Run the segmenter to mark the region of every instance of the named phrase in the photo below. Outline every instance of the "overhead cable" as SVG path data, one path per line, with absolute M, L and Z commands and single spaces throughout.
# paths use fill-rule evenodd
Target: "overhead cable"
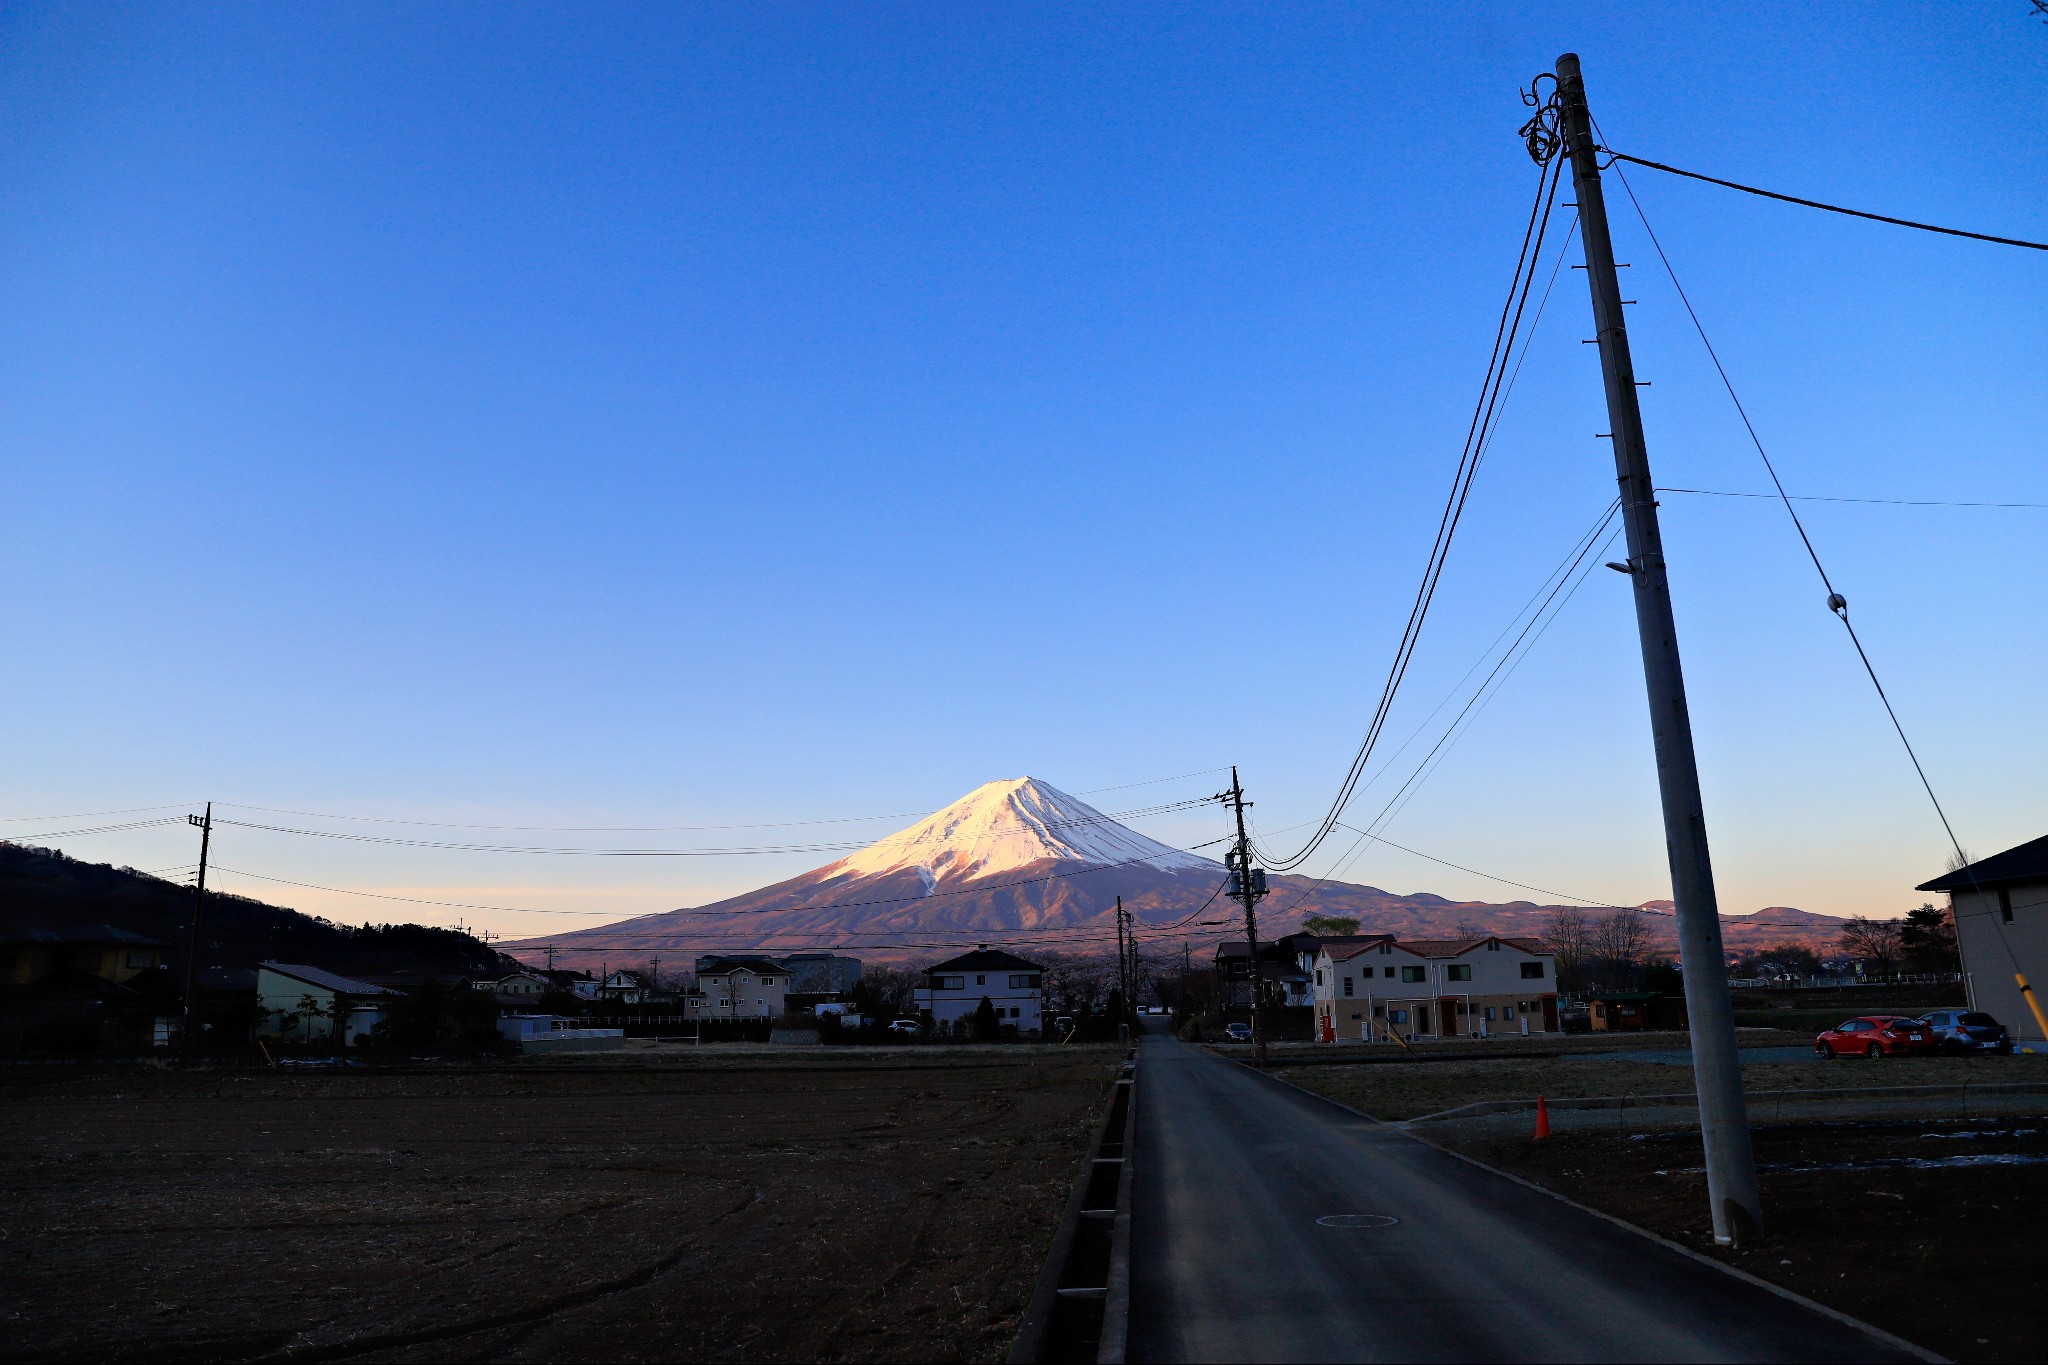
M 1601 147 L 1612 159 L 1679 176 L 1714 184 L 1763 197 L 1849 216 L 1941 234 L 2030 249 L 2048 251 L 2048 243 L 1992 235 L 1894 217 L 1780 193 L 1626 154 L 1607 147 Z
M 1328 837 L 1347 806 L 1372 755 L 1417 646 L 1486 445 L 1498 413 L 1521 324 L 1532 291 L 1561 174 L 1560 161 L 1540 168 L 1537 190 L 1477 402 L 1426 566 L 1374 713 L 1336 795 L 1313 835 L 1292 855 L 1264 859 L 1273 870 L 1286 871 L 1303 864 Z

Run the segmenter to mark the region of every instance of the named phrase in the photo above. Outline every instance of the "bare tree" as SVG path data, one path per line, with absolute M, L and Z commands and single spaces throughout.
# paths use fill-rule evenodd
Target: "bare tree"
M 1891 973 L 1900 957 L 1902 950 L 1902 924 L 1895 920 L 1879 920 L 1861 916 L 1849 918 L 1841 935 L 1841 946 L 1852 955 L 1876 965 L 1881 973 Z
M 1551 913 L 1544 940 L 1556 963 L 1558 984 L 1562 989 L 1577 990 L 1583 986 L 1583 973 L 1589 952 L 1591 936 L 1585 913 L 1574 907 L 1557 907 Z
M 1601 919 L 1594 932 L 1593 939 L 1594 956 L 1600 960 L 1601 964 L 1632 986 L 1646 955 L 1647 933 L 1642 910 L 1632 908 L 1615 909 Z

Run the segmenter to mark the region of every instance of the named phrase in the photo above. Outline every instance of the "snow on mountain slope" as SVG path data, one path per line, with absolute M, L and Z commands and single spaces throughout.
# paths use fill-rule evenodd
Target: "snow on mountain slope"
M 1147 838 L 1051 785 L 1028 777 L 989 782 L 924 820 L 818 871 L 818 879 L 879 876 L 914 868 L 929 886 L 1016 871 L 1050 859 L 1099 865 L 1145 864 L 1164 870 L 1221 873 L 1217 863 Z

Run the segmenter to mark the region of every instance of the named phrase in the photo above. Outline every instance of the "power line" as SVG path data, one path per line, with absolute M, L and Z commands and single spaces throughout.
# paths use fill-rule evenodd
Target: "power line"
M 1751 492 L 1659 487 L 1656 492 L 1700 495 L 1733 498 L 1903 506 L 2048 510 L 2048 503 L 1885 499 L 1813 495 L 1789 495 L 1782 492 Z
M 642 826 L 570 826 L 453 822 L 396 817 L 352 815 L 233 802 L 218 802 L 224 807 L 348 822 L 390 824 L 416 827 L 541 832 L 707 832 L 733 830 L 791 828 L 852 823 L 868 823 L 888 819 L 922 819 L 938 812 L 931 810 L 879 814 L 867 816 L 733 824 Z M 1071 794 L 1079 796 L 1173 782 L 1216 773 L 1224 769 L 1212 769 L 1078 791 Z M 43 818 L 75 818 L 73 817 L 15 817 L 24 820 Z
M 1841 622 L 1939 820 L 1955 854 L 1961 871 L 1968 876 L 1981 904 L 1984 894 L 1943 806 L 1850 619 L 1845 597 L 1836 591 L 1799 516 L 1722 363 L 1629 182 L 1618 166 L 1615 171 L 1725 388 L 1824 587 L 1828 589 L 1827 607 Z M 2048 1027 L 2033 999 L 1999 920 L 1990 920 L 2019 980 L 2022 991 L 2044 1029 Z
M 2048 243 L 1990 235 L 1864 211 L 1772 191 L 1629 155 L 1607 147 L 1601 147 L 1613 159 L 1775 200 L 1849 216 L 1941 234 L 2030 249 L 2048 251 Z
M 19 844 L 26 840 L 36 840 L 80 837 L 186 823 L 184 817 L 163 817 L 153 819 L 71 830 L 25 832 L 0 842 Z
M 1593 566 L 1586 562 L 1620 504 L 1618 498 L 1608 504 L 1598 521 L 1574 543 L 1574 548 L 1549 575 L 1439 703 L 1366 786 L 1378 781 L 1416 740 L 1526 614 L 1528 621 L 1427 753 L 1368 826 L 1375 832 L 1390 821 L 1434 771 L 1433 765 L 1462 737 L 1461 724 L 1497 694 L 1583 585 Z M 1368 838 L 1378 837 L 1345 824 L 1361 835 L 1326 872 L 1291 901 L 1282 913 L 1290 912 L 1320 887 L 1350 865 Z M 1561 602 L 1557 596 L 1568 582 L 1573 585 Z
M 133 813 L 143 811 L 173 809 L 184 810 L 196 802 L 181 802 L 139 807 L 55 815 L 28 817 L 0 817 L 0 823 L 24 823 L 89 818 L 105 815 Z
M 1274 870 L 1284 871 L 1303 864 L 1329 835 L 1348 804 L 1376 746 L 1417 645 L 1491 431 L 1499 413 L 1510 360 L 1533 287 L 1562 170 L 1553 164 L 1540 167 L 1537 191 L 1475 409 L 1426 566 L 1376 709 L 1336 796 L 1312 837 L 1290 857 L 1266 859 Z
M 849 852 L 886 845 L 909 846 L 945 840 L 937 830 L 870 841 L 842 841 L 762 846 L 696 849 L 593 849 L 568 847 L 483 844 L 287 827 L 221 818 L 216 823 L 269 832 L 353 842 L 453 851 L 526 854 L 530 855 L 636 858 L 767 856 L 798 853 Z M 1145 818 L 1196 808 L 1207 803 L 1206 797 L 1078 819 L 1019 825 L 1016 829 L 988 834 L 988 838 L 1024 837 L 1051 830 Z

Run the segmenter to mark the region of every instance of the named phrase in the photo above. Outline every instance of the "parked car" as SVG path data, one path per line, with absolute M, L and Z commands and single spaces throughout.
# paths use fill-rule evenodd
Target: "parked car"
M 1917 1020 L 1933 1032 L 1942 1051 L 1955 1053 L 1986 1052 L 2008 1055 L 2014 1051 L 2014 1044 L 2006 1029 L 1992 1016 L 1984 1013 L 1956 1009 L 1936 1010 Z
M 1253 1041 L 1253 1031 L 1250 1023 L 1240 1022 L 1234 1022 L 1226 1026 L 1225 1033 L 1226 1037 L 1230 1042 L 1247 1043 Z
M 890 1022 L 887 1029 L 891 1034 L 915 1036 L 921 1034 L 921 1026 L 917 1020 L 908 1018 L 899 1018 Z
M 1940 1043 L 1934 1031 L 1915 1019 L 1885 1015 L 1852 1019 L 1821 1033 L 1815 1040 L 1815 1051 L 1819 1057 L 1856 1056 L 1877 1059 L 1893 1055 L 1932 1054 L 1939 1050 Z
M 1075 1022 L 1073 1016 L 1063 1015 L 1055 1016 L 1053 1023 L 1054 1036 L 1064 1039 L 1075 1030 Z

